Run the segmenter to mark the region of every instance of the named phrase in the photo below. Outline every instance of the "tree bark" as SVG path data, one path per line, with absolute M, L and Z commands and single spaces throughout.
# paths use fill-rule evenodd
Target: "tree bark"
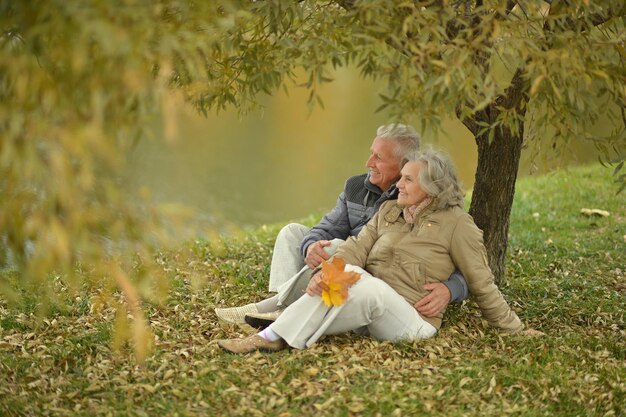
M 510 213 L 514 197 L 517 176 L 523 140 L 523 131 L 513 135 L 508 129 L 498 129 L 490 144 L 487 133 L 475 137 L 478 148 L 478 164 L 475 179 L 475 183 L 469 212 L 478 227 L 483 230 L 485 244 L 489 258 L 489 263 L 497 284 L 504 281 Z
M 493 128 L 493 138 L 489 140 L 489 130 L 483 131 L 478 122 L 493 126 L 501 110 L 515 108 L 520 120 L 524 120 L 526 95 L 528 85 L 522 79 L 519 69 L 514 76 L 509 87 L 496 101 L 474 115 L 473 119 L 465 119 L 464 123 L 474 135 L 478 150 L 478 162 L 472 199 L 469 212 L 476 224 L 484 232 L 484 240 L 489 259 L 489 264 L 497 283 L 504 282 L 510 213 L 514 198 L 517 177 L 523 141 L 524 125 L 520 122 L 515 131 L 503 126 Z

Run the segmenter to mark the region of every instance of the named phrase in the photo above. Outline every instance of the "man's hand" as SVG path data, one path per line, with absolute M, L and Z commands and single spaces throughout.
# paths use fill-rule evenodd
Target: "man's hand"
M 320 240 L 308 246 L 306 256 L 304 260 L 306 265 L 310 268 L 313 269 L 319 266 L 324 260 L 328 260 L 330 256 L 326 252 L 323 248 L 331 245 L 331 242 L 327 240 Z
M 310 280 L 306 290 L 307 294 L 313 296 L 318 295 L 316 296 L 321 296 L 323 291 L 329 289 L 327 285 L 322 281 L 322 271 L 318 271 L 317 273 L 312 276 Z
M 443 283 L 432 283 L 423 285 L 425 289 L 431 291 L 430 293 L 413 305 L 417 311 L 427 317 L 434 317 L 446 307 L 449 303 L 451 298 L 451 294 L 448 288 Z

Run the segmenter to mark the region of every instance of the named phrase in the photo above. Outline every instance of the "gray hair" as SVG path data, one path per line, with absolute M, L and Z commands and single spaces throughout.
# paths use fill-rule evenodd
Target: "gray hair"
M 442 209 L 458 206 L 463 208 L 464 204 L 464 193 L 460 183 L 457 178 L 454 166 L 449 158 L 443 153 L 429 148 L 428 150 L 416 152 L 408 156 L 408 162 L 415 162 L 422 163 L 424 167 L 420 170 L 419 179 L 421 188 L 430 196 L 434 198 L 437 208 Z
M 400 159 L 401 163 L 400 164 L 401 166 L 406 162 L 409 155 L 419 151 L 420 145 L 420 137 L 416 130 L 412 126 L 396 123 L 380 126 L 377 130 L 377 137 L 386 140 L 393 140 L 397 145 L 394 147 L 396 156 Z

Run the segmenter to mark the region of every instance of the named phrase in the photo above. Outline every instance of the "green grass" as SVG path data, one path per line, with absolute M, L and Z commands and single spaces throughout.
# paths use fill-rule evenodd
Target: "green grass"
M 98 312 L 90 308 L 90 294 L 84 294 L 44 319 L 38 317 L 32 298 L 20 309 L 10 309 L 0 301 L 0 415 L 114 415 L 186 415 L 287 416 L 414 415 L 619 416 L 626 408 L 626 283 L 624 277 L 626 266 L 626 193 L 616 197 L 609 171 L 595 165 L 519 181 L 511 222 L 507 279 L 500 289 L 525 323 L 546 333 L 544 337 L 503 336 L 487 327 L 473 301 L 451 307 L 440 333 L 431 340 L 393 344 L 351 335 L 326 338 L 309 350 L 238 356 L 222 353 L 213 342 L 218 337 L 245 335 L 250 329 L 219 326 L 212 309 L 216 306 L 238 305 L 265 297 L 271 248 L 279 226 L 266 227 L 218 242 L 192 242 L 174 253 L 164 254 L 160 261 L 172 281 L 169 299 L 164 304 L 145 307 L 155 339 L 153 354 L 140 367 L 127 344 L 116 350 L 111 347 L 115 327 L 113 303 Z M 609 210 L 610 217 L 586 217 L 579 212 L 584 207 Z

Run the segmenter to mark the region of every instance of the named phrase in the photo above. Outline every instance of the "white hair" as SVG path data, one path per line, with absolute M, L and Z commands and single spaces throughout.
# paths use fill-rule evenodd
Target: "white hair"
M 455 206 L 463 208 L 464 202 L 464 193 L 460 183 L 457 178 L 454 166 L 449 158 L 441 152 L 429 149 L 428 150 L 415 152 L 408 156 L 408 162 L 417 162 L 423 164 L 419 174 L 420 185 L 424 192 L 435 199 L 435 203 L 439 209 L 443 209 Z
M 420 137 L 416 130 L 412 126 L 396 123 L 380 126 L 377 130 L 377 136 L 375 137 L 385 140 L 391 140 L 395 142 L 396 146 L 394 147 L 396 156 L 398 157 L 401 162 L 401 167 L 406 162 L 408 155 L 419 151 L 420 145 Z

